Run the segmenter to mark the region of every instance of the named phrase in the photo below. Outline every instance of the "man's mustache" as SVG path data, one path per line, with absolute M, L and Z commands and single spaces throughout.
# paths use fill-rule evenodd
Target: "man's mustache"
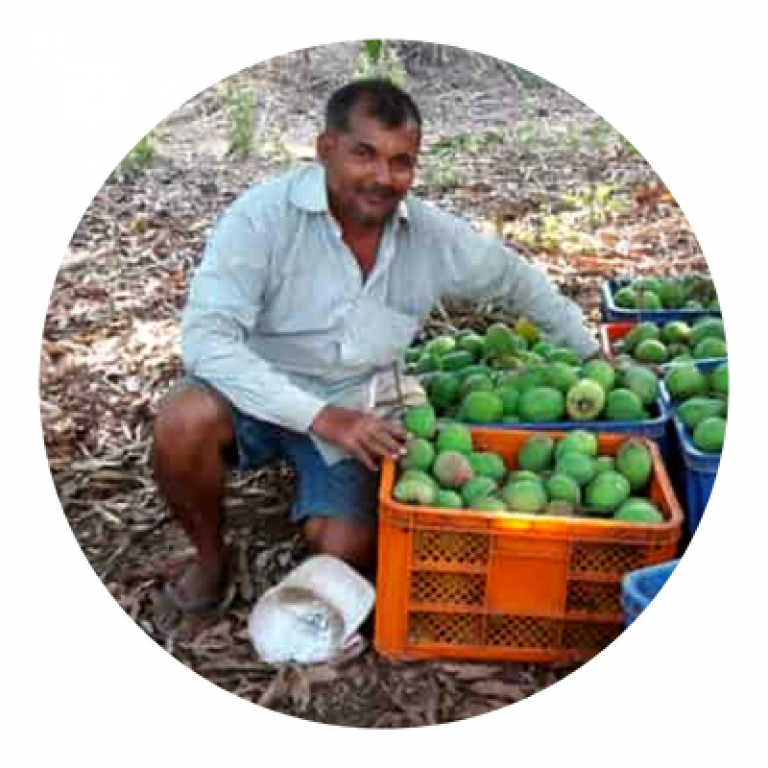
M 396 197 L 396 193 L 393 188 L 377 185 L 371 185 L 373 186 L 361 187 L 360 191 L 367 196 L 375 196 L 384 199 L 390 199 Z

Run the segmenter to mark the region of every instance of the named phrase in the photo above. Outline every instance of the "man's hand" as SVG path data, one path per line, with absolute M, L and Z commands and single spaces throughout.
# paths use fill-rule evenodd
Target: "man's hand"
M 388 456 L 395 461 L 405 453 L 408 435 L 399 423 L 381 419 L 369 414 L 336 406 L 325 406 L 312 422 L 311 431 L 319 437 L 343 449 L 373 472 L 378 470 L 381 458 Z

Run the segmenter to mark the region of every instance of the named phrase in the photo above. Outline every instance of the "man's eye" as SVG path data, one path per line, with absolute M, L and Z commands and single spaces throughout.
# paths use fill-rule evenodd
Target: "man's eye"
M 371 157 L 371 151 L 368 147 L 362 146 L 357 146 L 354 151 L 355 155 L 362 158 L 367 158 Z

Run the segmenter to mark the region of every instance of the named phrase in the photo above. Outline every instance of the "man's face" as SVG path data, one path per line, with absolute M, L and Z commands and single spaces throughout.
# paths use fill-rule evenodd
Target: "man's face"
M 416 125 L 409 123 L 394 129 L 388 128 L 357 107 L 351 111 L 348 131 L 343 133 L 332 131 L 321 134 L 318 140 L 318 156 L 325 169 L 332 211 L 339 219 L 350 221 L 362 226 L 378 226 L 388 218 L 405 197 L 414 179 L 419 145 L 419 133 Z

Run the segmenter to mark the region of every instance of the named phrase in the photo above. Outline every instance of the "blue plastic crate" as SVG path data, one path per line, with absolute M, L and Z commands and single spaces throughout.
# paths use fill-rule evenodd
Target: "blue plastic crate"
M 672 465 L 673 470 L 672 475 L 676 491 L 683 497 L 686 514 L 687 533 L 689 538 L 693 537 L 704 514 L 718 472 L 721 455 L 701 452 L 693 445 L 690 433 L 675 414 L 675 407 L 662 380 L 661 385 L 661 396 L 671 413 L 670 425 L 673 434 L 671 441 L 676 455 Z M 710 372 L 725 361 L 699 361 L 695 364 L 703 371 Z
M 632 571 L 626 574 L 622 581 L 622 606 L 624 611 L 625 623 L 628 627 L 643 612 L 666 584 L 670 576 L 679 562 L 679 558 L 668 562 Z
M 678 468 L 680 478 L 679 483 L 682 487 L 685 500 L 687 531 L 689 538 L 694 535 L 702 518 L 711 494 L 719 467 L 720 459 L 720 454 L 707 454 L 700 451 L 691 443 L 689 434 L 678 418 L 674 417 L 673 422 L 677 437 L 677 444 L 681 447 L 680 456 L 681 461 Z
M 632 278 L 619 278 L 604 282 L 601 286 L 601 312 L 603 320 L 607 322 L 636 322 L 647 321 L 663 323 L 673 320 L 683 320 L 691 322 L 701 317 L 708 316 L 722 317 L 721 311 L 708 309 L 673 309 L 655 310 L 627 309 L 619 307 L 615 304 L 613 297 L 620 288 L 626 286 Z

